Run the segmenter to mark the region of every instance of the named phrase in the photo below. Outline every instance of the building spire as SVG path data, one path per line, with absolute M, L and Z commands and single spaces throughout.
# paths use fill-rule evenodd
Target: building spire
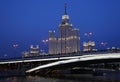
M 67 15 L 67 3 L 65 3 L 64 6 L 65 10 L 64 14 Z
M 65 2 L 64 7 L 64 15 L 62 16 L 62 20 L 69 20 L 69 16 L 67 14 L 67 4 Z

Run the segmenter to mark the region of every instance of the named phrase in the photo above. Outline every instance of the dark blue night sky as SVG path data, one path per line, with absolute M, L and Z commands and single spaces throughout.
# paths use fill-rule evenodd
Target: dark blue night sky
M 91 40 L 96 42 L 96 48 L 101 49 L 104 47 L 99 43 L 103 42 L 107 42 L 106 48 L 114 46 L 115 47 L 120 47 L 120 0 L 0 0 L 0 57 L 3 57 L 4 54 L 8 54 L 9 57 L 13 57 L 14 49 L 12 45 L 14 44 L 18 44 L 19 45 L 16 50 L 17 50 L 17 55 L 20 56 L 22 51 L 29 50 L 29 47 L 31 44 L 36 45 L 36 44 L 40 45 L 41 49 L 45 48 L 43 42 L 42 44 L 42 39 L 47 39 L 48 37 L 48 31 L 51 30 L 56 30 L 57 35 L 58 33 L 58 26 L 61 21 L 61 17 L 64 13 L 64 3 L 67 3 L 67 12 L 70 17 L 70 21 L 73 25 L 74 28 L 78 28 L 80 29 L 81 45 L 81 47 L 84 40 L 85 41 L 88 39 L 84 35 L 85 32 L 91 32 L 94 34 L 91 36 Z M 82 51 L 82 46 L 81 48 Z

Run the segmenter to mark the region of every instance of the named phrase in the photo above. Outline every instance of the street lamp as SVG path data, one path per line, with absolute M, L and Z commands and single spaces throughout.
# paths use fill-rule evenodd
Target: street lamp
M 18 44 L 14 44 L 13 47 L 16 48 L 18 47 Z
M 41 41 L 45 44 L 43 45 L 46 46 L 46 44 L 49 40 L 48 39 L 45 39 Z M 45 49 L 45 47 L 43 48 Z M 44 51 L 45 51 L 46 50 L 44 50 Z
M 107 44 L 107 42 L 101 42 L 101 43 L 102 46 L 106 46 Z
M 101 42 L 101 45 L 105 47 L 107 44 L 107 42 Z
M 48 39 L 46 39 L 41 41 L 45 44 L 48 42 Z
M 15 56 L 14 59 L 16 56 L 16 49 L 18 46 L 18 44 L 13 44 L 14 52 Z
M 7 57 L 7 54 L 4 54 L 4 59 L 8 58 Z
M 88 32 L 83 35 L 87 36 L 88 40 L 88 43 L 90 41 L 90 37 L 92 34 L 92 32 Z

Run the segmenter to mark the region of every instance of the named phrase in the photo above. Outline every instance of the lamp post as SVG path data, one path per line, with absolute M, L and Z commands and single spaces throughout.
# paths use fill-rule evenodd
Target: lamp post
M 88 42 L 90 41 L 90 37 L 92 34 L 92 32 L 88 32 L 83 35 L 87 36 Z
M 14 58 L 16 57 L 16 50 L 18 46 L 18 44 L 13 44 L 14 52 L 15 56 L 14 54 L 15 57 Z
M 48 41 L 48 39 L 45 39 L 41 41 L 45 44 L 43 45 L 46 46 L 46 45 Z M 44 47 L 44 52 L 46 48 L 46 47 Z
M 41 41 L 45 44 L 48 42 L 48 39 L 46 39 Z
M 101 44 L 104 48 L 107 44 L 107 42 L 101 42 Z
M 7 54 L 4 54 L 4 59 L 7 59 Z

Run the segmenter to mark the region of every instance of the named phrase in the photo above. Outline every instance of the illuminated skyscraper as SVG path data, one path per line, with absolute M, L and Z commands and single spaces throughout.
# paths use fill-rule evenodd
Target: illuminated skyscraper
M 59 37 L 57 38 L 55 38 L 54 33 L 50 31 L 49 34 L 49 54 L 63 54 L 68 53 L 79 52 L 80 50 L 80 40 L 79 33 L 79 29 L 73 29 L 73 27 L 71 23 L 69 21 L 69 15 L 67 15 L 66 8 L 66 3 L 65 5 L 65 11 L 63 16 L 62 17 L 62 21 L 59 25 Z

